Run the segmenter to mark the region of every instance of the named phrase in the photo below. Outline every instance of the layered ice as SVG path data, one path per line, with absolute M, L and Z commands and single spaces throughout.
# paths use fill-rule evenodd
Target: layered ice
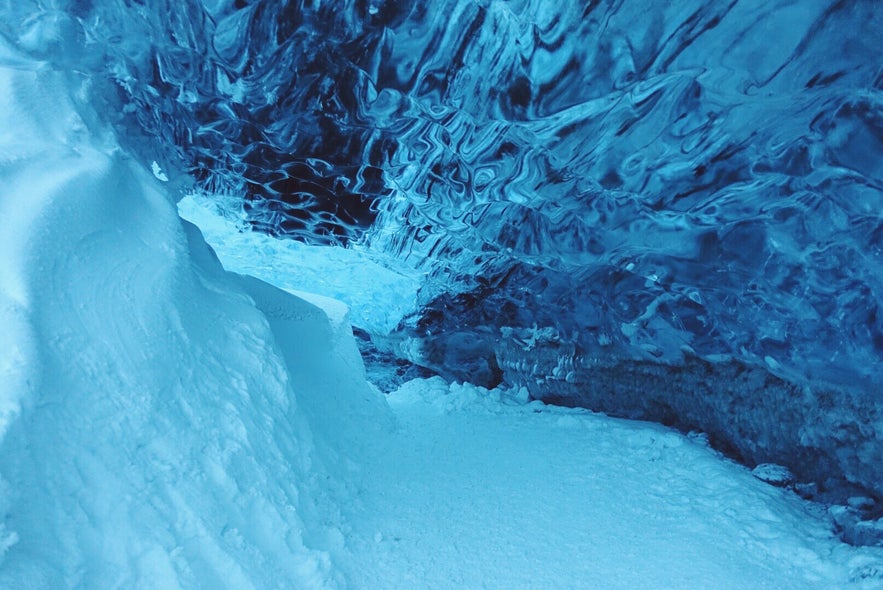
M 360 244 L 426 274 L 418 312 L 400 330 L 415 336 L 431 327 L 435 346 L 456 350 L 472 333 L 485 360 L 492 365 L 497 341 L 510 339 L 505 329 L 549 329 L 587 355 L 678 364 L 689 354 L 705 359 L 734 358 L 798 383 L 846 385 L 870 393 L 880 387 L 883 315 L 879 314 L 881 231 L 880 12 L 873 0 L 711 4 L 700 2 L 654 5 L 633 1 L 551 7 L 545 2 L 445 1 L 414 4 L 383 2 L 149 2 L 142 11 L 114 2 L 87 10 L 71 8 L 68 28 L 96 42 L 131 114 L 121 124 L 159 138 L 169 166 L 191 172 L 205 188 L 236 187 L 251 223 L 263 231 L 316 243 Z M 464 378 L 472 367 L 444 367 Z M 127 41 L 107 33 L 111 22 Z

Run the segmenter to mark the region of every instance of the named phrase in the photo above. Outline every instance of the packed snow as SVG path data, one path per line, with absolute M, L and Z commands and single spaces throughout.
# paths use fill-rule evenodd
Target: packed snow
M 312 480 L 320 476 L 310 428 L 294 394 L 293 379 L 264 315 L 218 264 L 194 226 L 182 223 L 162 186 L 122 151 L 106 128 L 96 127 L 94 114 L 77 99 L 77 81 L 36 65 L 29 69 L 0 69 L 0 128 L 15 131 L 3 139 L 1 215 L 5 226 L 0 259 L 0 376 L 3 415 L 0 467 L 3 516 L 0 588 L 324 587 L 340 579 L 326 552 L 308 538 L 322 529 L 306 525 L 318 499 Z
M 708 448 L 701 436 L 687 437 L 657 425 L 614 419 L 588 412 L 529 403 L 515 392 L 489 391 L 469 385 L 447 385 L 439 378 L 411 382 L 389 396 L 398 428 L 385 437 L 373 440 L 356 500 L 346 511 L 352 523 L 346 553 L 339 561 L 354 588 L 463 588 L 738 589 L 879 588 L 883 583 L 879 550 L 857 549 L 836 541 L 820 508 L 804 502 L 791 493 L 753 478 L 747 469 L 726 460 Z
M 323 297 L 299 297 L 263 281 L 224 270 L 196 227 L 179 219 L 168 186 L 123 150 L 89 105 L 80 78 L 50 70 L 3 47 L 5 67 L 0 68 L 0 218 L 0 466 L 0 588 L 21 589 L 96 588 L 876 588 L 883 586 L 883 549 L 851 547 L 837 540 L 825 511 L 757 478 L 708 448 L 700 435 L 687 437 L 658 426 L 532 403 L 522 391 L 490 390 L 435 379 L 412 381 L 386 398 L 367 382 L 343 305 Z M 247 251 L 257 267 L 276 251 L 270 246 Z M 392 288 L 378 306 L 400 306 L 401 291 Z
M 183 197 L 177 205 L 181 217 L 199 226 L 209 243 L 214 245 L 224 267 L 231 271 L 257 277 L 291 291 L 311 292 L 345 302 L 349 308 L 351 321 L 360 328 L 376 334 L 385 334 L 393 330 L 402 318 L 415 311 L 417 296 L 422 277 L 416 272 L 407 273 L 406 269 L 392 270 L 375 259 L 381 254 L 333 246 L 312 246 L 289 239 L 267 239 L 267 235 L 251 229 L 243 217 L 234 217 L 229 211 L 237 209 L 232 205 L 218 206 L 226 200 L 222 196 L 193 193 Z

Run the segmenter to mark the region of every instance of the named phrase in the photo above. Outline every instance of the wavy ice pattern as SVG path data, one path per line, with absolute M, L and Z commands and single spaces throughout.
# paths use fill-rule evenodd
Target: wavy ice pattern
M 315 243 L 357 244 L 426 274 L 418 311 L 391 334 L 376 334 L 377 342 L 453 378 L 488 384 L 503 380 L 527 386 L 533 395 L 708 429 L 750 460 L 766 460 L 776 445 L 826 447 L 799 428 L 839 405 L 873 425 L 882 414 L 876 400 L 883 378 L 883 11 L 875 0 L 800 0 L 652 3 L 636 0 L 568 2 L 484 0 L 290 2 L 233 0 L 120 0 L 97 3 L 71 2 L 61 11 L 19 9 L 21 21 L 6 23 L 26 43 L 29 36 L 81 36 L 87 53 L 46 56 L 50 60 L 81 60 L 84 70 L 109 73 L 124 113 L 118 123 L 146 158 L 158 154 L 206 188 L 240 194 L 251 223 L 261 231 Z M 789 402 L 814 408 L 796 418 L 786 442 L 743 443 L 778 425 Z M 694 400 L 671 401 L 674 389 L 704 383 L 700 399 L 725 392 L 709 409 L 696 409 Z M 869 438 L 864 426 L 846 427 L 832 418 L 839 448 Z M 742 410 L 754 427 L 708 424 Z M 883 453 L 875 448 L 849 465 L 883 465 Z M 835 451 L 784 458 L 834 464 Z M 594 399 L 599 384 L 612 387 L 616 401 Z
M 727 355 L 760 364 L 788 377 L 839 382 L 879 381 L 883 336 L 881 301 L 881 194 L 883 138 L 880 16 L 873 3 L 781 3 L 758 10 L 758 4 L 680 3 L 670 12 L 634 1 L 546 15 L 537 7 L 496 3 L 482 9 L 470 3 L 471 25 L 447 31 L 453 62 L 464 64 L 440 77 L 430 65 L 409 77 L 398 71 L 395 81 L 427 113 L 401 132 L 390 175 L 398 199 L 382 203 L 379 229 L 408 227 L 370 237 L 384 248 L 399 251 L 438 277 L 440 294 L 428 307 L 446 311 L 438 323 L 427 313 L 420 319 L 436 333 L 482 325 L 551 329 L 555 343 L 571 342 L 581 354 L 679 361 L 686 350 L 704 357 Z M 384 89 L 377 100 L 400 100 Z

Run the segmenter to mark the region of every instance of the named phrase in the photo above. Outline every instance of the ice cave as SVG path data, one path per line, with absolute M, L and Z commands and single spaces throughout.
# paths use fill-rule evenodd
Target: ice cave
M 883 579 L 883 6 L 879 0 L 401 0 L 0 0 L 0 589 L 172 589 L 880 589 Z

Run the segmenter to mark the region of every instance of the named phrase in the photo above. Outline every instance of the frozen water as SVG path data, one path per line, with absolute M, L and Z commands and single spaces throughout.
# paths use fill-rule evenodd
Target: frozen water
M 638 1 L 551 5 L 541 1 L 325 2 L 153 2 L 139 11 L 119 1 L 27 18 L 27 43 L 52 23 L 64 34 L 87 36 L 122 90 L 127 116 L 120 123 L 156 137 L 169 166 L 190 171 L 204 188 L 237 188 L 252 224 L 268 232 L 314 243 L 353 243 L 387 254 L 392 265 L 426 272 L 418 313 L 401 330 L 414 338 L 431 328 L 436 347 L 460 348 L 466 334 L 476 335 L 469 354 L 491 360 L 507 329 L 551 328 L 583 354 L 677 364 L 689 353 L 707 359 L 734 358 L 804 384 L 840 384 L 871 394 L 880 386 L 883 322 L 881 303 L 881 115 L 881 14 L 875 1 L 837 2 L 833 0 L 655 4 Z M 472 366 L 445 368 L 466 378 Z
M 648 363 L 663 366 L 671 385 L 707 381 L 712 399 L 685 426 L 707 430 L 750 462 L 788 462 L 806 444 L 830 457 L 853 448 L 822 470 L 832 489 L 855 484 L 879 496 L 883 455 L 878 443 L 883 346 L 881 115 L 883 16 L 874 0 L 653 4 L 637 1 L 552 5 L 542 1 L 321 2 L 154 0 L 138 5 L 112 0 L 45 7 L 31 2 L 6 2 L 2 29 L 14 44 L 54 67 L 71 68 L 89 79 L 92 99 L 122 133 L 123 144 L 178 187 L 192 179 L 226 210 L 260 231 L 313 244 L 349 245 L 394 271 L 352 281 L 372 285 L 361 298 L 315 274 L 318 291 L 347 300 L 358 324 L 377 337 L 377 345 L 453 378 L 491 385 L 501 382 L 527 387 L 533 395 L 661 421 L 685 411 L 635 375 Z M 637 406 L 575 394 L 595 387 L 595 367 L 607 367 Z M 763 402 L 765 374 L 786 383 L 777 409 Z M 724 387 L 735 365 L 748 374 L 746 391 Z M 733 414 L 769 417 L 742 430 L 726 421 Z M 756 430 L 771 438 L 769 450 L 750 451 Z M 814 427 L 811 416 L 827 412 L 833 399 L 833 417 Z M 769 431 L 769 424 L 786 424 L 787 437 Z
M 6 2 L 0 4 L 0 458 L 0 586 L 14 588 L 117 587 L 674 587 L 877 588 L 883 579 L 883 553 L 839 542 L 880 543 L 880 321 L 879 18 L 873 2 L 659 5 L 597 2 L 581 11 L 537 2 L 313 3 L 202 1 Z M 348 316 L 392 349 L 447 373 L 510 385 L 492 390 L 435 379 L 409 382 L 386 399 L 367 383 Z M 763 482 L 702 444 L 705 439 L 754 463 L 782 463 L 795 476 L 795 490 L 822 489 L 850 496 L 849 507 L 825 509 Z M 217 197 L 218 223 L 220 257 L 248 277 L 224 270 L 196 227 L 178 218 L 174 201 L 192 180 Z M 705 429 L 706 437 L 539 403 L 532 395 Z M 327 272 L 350 272 L 352 279 L 328 279 L 291 238 L 350 247 L 328 252 Z M 287 263 L 312 268 L 288 283 Z M 322 292 L 297 298 L 296 288 Z
M 128 148 L 157 163 L 173 184 L 191 176 L 231 216 L 244 211 L 244 222 L 265 233 L 315 244 L 349 245 L 395 272 L 348 276 L 366 290 L 354 296 L 319 272 L 307 281 L 350 303 L 356 323 L 375 336 L 377 345 L 456 380 L 527 387 L 533 396 L 703 429 L 748 462 L 779 462 L 844 498 L 854 485 L 882 495 L 879 392 L 883 373 L 883 215 L 881 92 L 883 88 L 883 14 L 875 0 L 648 4 L 638 0 L 551 5 L 545 1 L 454 0 L 408 3 L 153 0 L 138 8 L 116 0 L 55 11 L 10 10 L 5 27 L 18 43 L 54 63 L 69 64 L 113 79 L 118 88 L 94 93 L 125 114 L 116 120 Z M 671 390 L 702 382 L 707 404 L 671 400 Z M 586 394 L 599 385 L 599 366 L 623 395 Z M 64 40 L 88 42 L 89 51 L 55 51 Z M 653 387 L 645 377 L 648 364 L 663 367 L 655 373 L 667 386 Z M 743 389 L 729 384 L 735 372 L 742 376 Z M 728 417 L 745 415 L 744 428 Z M 757 449 L 758 432 L 769 444 Z

